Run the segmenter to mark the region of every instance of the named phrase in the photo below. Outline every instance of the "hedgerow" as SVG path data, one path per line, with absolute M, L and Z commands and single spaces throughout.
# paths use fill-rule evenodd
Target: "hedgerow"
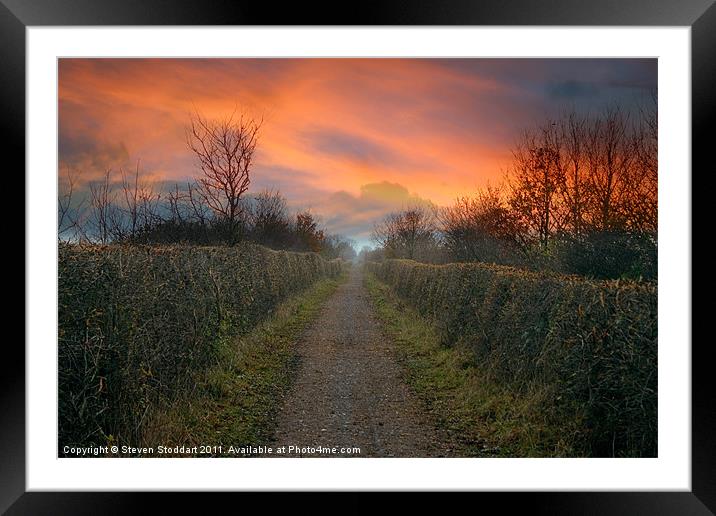
M 657 287 L 655 282 L 592 281 L 572 276 L 532 272 L 509 267 L 474 263 L 468 264 L 427 265 L 405 260 L 387 260 L 381 263 L 369 262 L 367 268 L 437 326 L 445 345 L 467 345 L 473 352 L 476 366 L 488 371 L 491 379 L 519 393 L 539 388 L 548 392 L 543 410 L 554 422 L 569 421 L 574 434 L 566 437 L 580 454 L 595 456 L 657 456 Z
M 274 251 L 252 244 L 226 247 L 167 246 L 163 247 L 73 245 L 64 243 L 59 246 L 58 290 L 59 445 L 61 454 L 62 446 L 119 443 L 137 444 L 141 442 L 142 425 L 148 413 L 193 387 L 192 374 L 220 359 L 219 344 L 230 336 L 246 332 L 271 313 L 280 301 L 323 278 L 339 276 L 342 266 L 340 260 L 328 261 L 315 254 Z

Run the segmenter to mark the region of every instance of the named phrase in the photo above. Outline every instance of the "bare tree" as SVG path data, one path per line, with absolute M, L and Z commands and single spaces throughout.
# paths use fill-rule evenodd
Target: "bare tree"
M 83 215 L 85 199 L 76 202 L 75 198 L 76 178 L 67 166 L 64 181 L 60 180 L 58 202 L 58 236 L 73 237 L 79 236 L 82 237 L 82 231 L 81 220 Z
M 503 199 L 500 189 L 489 185 L 486 189 L 479 191 L 474 198 L 463 197 L 457 200 L 455 204 L 442 210 L 440 216 L 442 240 L 452 259 L 459 261 L 477 261 L 502 263 L 515 261 L 518 253 L 521 249 L 520 235 L 512 213 Z
M 122 184 L 127 213 L 129 220 L 129 234 L 130 238 L 134 238 L 138 229 L 139 219 L 139 162 L 138 160 L 135 171 L 134 177 L 130 180 L 124 170 L 120 168 L 120 173 L 122 177 Z
M 187 210 L 185 209 L 186 197 L 185 192 L 181 190 L 178 183 L 175 183 L 172 189 L 168 190 L 165 196 L 166 200 L 166 205 L 168 213 L 168 222 L 176 224 L 182 224 L 188 218 Z
M 546 246 L 550 238 L 562 228 L 563 214 L 560 209 L 559 193 L 564 183 L 564 170 L 558 148 L 555 147 L 554 134 L 551 122 L 548 129 L 544 128 L 536 131 L 526 131 L 521 140 L 513 151 L 513 165 L 510 172 L 510 206 L 517 220 L 522 224 L 528 236 L 534 236 L 542 246 Z
M 636 130 L 636 136 L 634 140 L 634 148 L 636 159 L 635 165 L 638 182 L 641 188 L 634 192 L 630 199 L 631 210 L 635 215 L 633 225 L 642 230 L 656 233 L 658 221 L 658 101 L 656 92 L 654 91 L 645 105 L 640 106 L 639 119 Z
M 100 182 L 91 182 L 89 186 L 90 196 L 90 222 L 93 236 L 100 244 L 108 244 L 112 239 L 123 236 L 122 220 L 115 203 L 116 195 L 111 182 L 111 169 L 107 169 Z
M 436 245 L 436 234 L 435 215 L 433 211 L 420 206 L 414 206 L 402 211 L 389 214 L 379 223 L 374 226 L 372 238 L 379 246 L 383 248 L 389 258 L 401 258 L 416 259 L 419 251 L 424 248 Z
M 356 242 L 352 239 L 347 238 L 342 235 L 330 235 L 325 238 L 324 246 L 321 253 L 328 259 L 340 258 L 347 261 L 353 261 L 358 257 L 355 248 Z
M 190 183 L 187 183 L 187 189 L 186 198 L 192 219 L 202 225 L 207 226 L 210 215 L 210 210 L 203 200 L 203 196 L 198 191 L 198 187 Z
M 154 191 L 154 187 L 150 185 L 141 190 L 139 198 L 139 204 L 140 208 L 139 213 L 140 228 L 148 228 L 161 221 L 162 219 L 159 214 L 159 205 L 161 197 L 161 194 Z
M 628 205 L 630 193 L 639 186 L 635 183 L 634 167 L 635 163 L 629 116 L 616 105 L 605 110 L 603 114 L 592 122 L 587 139 L 587 150 L 589 165 L 590 210 L 592 230 L 601 231 L 623 230 L 628 224 L 628 220 L 631 214 Z
M 553 264 L 556 259 L 569 270 L 600 277 L 617 277 L 622 274 L 655 275 L 657 215 L 657 123 L 656 96 L 650 105 L 639 112 L 637 119 L 618 105 L 611 105 L 596 116 L 581 116 L 572 111 L 556 121 L 549 121 L 525 135 L 513 153 L 514 159 L 509 180 L 511 189 L 510 210 L 520 223 L 522 234 L 544 246 L 555 237 L 559 240 L 560 246 L 534 256 Z
M 522 223 L 527 234 L 535 236 L 544 245 L 556 233 L 567 233 L 576 238 L 587 233 L 607 231 L 656 231 L 657 178 L 656 169 L 656 108 L 644 111 L 637 124 L 632 123 L 629 115 L 615 104 L 597 116 L 587 117 L 572 111 L 555 121 L 548 121 L 537 129 L 526 133 L 513 151 L 513 165 L 510 171 L 511 209 Z
M 564 169 L 560 192 L 565 210 L 565 227 L 576 236 L 581 235 L 584 230 L 584 218 L 589 202 L 589 189 L 587 185 L 586 156 L 587 119 L 572 110 L 557 123 L 552 146 L 556 149 L 561 157 L 560 162 Z
M 201 172 L 196 184 L 196 192 L 209 207 L 214 215 L 233 228 L 242 215 L 243 207 L 240 199 L 248 189 L 250 182 L 250 174 L 262 122 L 243 114 L 238 117 L 234 114 L 219 120 L 210 120 L 196 112 L 191 117 L 186 133 L 187 145 L 197 159 Z
M 278 190 L 263 190 L 254 196 L 250 209 L 250 223 L 252 230 L 252 237 L 260 243 L 274 247 L 288 245 L 290 238 L 290 222 L 286 200 Z
M 363 245 L 358 254 L 358 261 L 364 263 L 373 261 L 374 262 L 381 262 L 384 258 L 384 250 L 380 247 L 375 249 L 367 245 Z
M 146 230 L 159 221 L 158 206 L 160 198 L 160 194 L 154 191 L 154 187 L 150 184 L 144 184 L 139 181 L 140 173 L 138 161 L 132 178 L 122 169 L 120 169 L 127 221 L 126 237 L 130 239 L 135 239 L 140 230 Z

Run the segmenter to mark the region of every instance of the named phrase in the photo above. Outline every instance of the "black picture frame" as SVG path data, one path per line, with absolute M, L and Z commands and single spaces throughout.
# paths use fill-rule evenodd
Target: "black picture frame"
M 707 130 L 716 113 L 716 7 L 713 0 L 553 0 L 430 1 L 426 0 L 320 4 L 284 3 L 279 7 L 268 3 L 221 0 L 123 0 L 0 0 L 0 100 L 6 170 L 25 170 L 25 30 L 27 26 L 138 25 L 468 25 L 691 26 L 692 60 L 692 168 L 706 168 L 711 142 Z M 483 501 L 498 502 L 503 513 L 520 506 L 536 513 L 563 514 L 713 514 L 716 510 L 716 417 L 712 396 L 716 388 L 708 357 L 709 341 L 696 342 L 692 347 L 692 492 L 479 493 Z M 7 338 L 0 382 L 0 510 L 12 514 L 120 514 L 148 511 L 149 498 L 157 498 L 165 513 L 175 505 L 191 510 L 193 502 L 185 494 L 25 492 L 25 355 L 19 342 Z M 691 343 L 675 342 L 669 345 L 687 346 Z M 26 195 L 23 181 L 18 187 Z

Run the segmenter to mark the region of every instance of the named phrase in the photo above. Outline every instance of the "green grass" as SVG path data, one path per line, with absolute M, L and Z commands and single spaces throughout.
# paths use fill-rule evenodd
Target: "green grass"
M 533 457 L 577 455 L 571 443 L 564 441 L 564 436 L 572 434 L 579 421 L 566 422 L 557 417 L 545 401 L 551 399 L 548 393 L 536 387 L 525 393 L 518 394 L 492 380 L 489 373 L 478 366 L 471 351 L 459 345 L 448 347 L 442 344 L 437 329 L 396 296 L 389 287 L 367 271 L 365 283 L 371 297 L 374 308 L 385 330 L 395 343 L 398 358 L 404 367 L 408 384 L 423 401 L 438 423 L 458 442 L 459 456 Z
M 281 304 L 269 318 L 245 336 L 219 339 L 217 363 L 203 374 L 197 375 L 195 389 L 192 394 L 173 404 L 169 409 L 156 414 L 148 425 L 144 437 L 147 446 L 162 444 L 191 446 L 198 445 L 247 446 L 269 445 L 275 426 L 275 418 L 293 379 L 297 364 L 296 343 L 304 330 L 318 315 L 322 307 L 347 276 L 345 272 L 340 278 L 319 281 L 312 287 Z

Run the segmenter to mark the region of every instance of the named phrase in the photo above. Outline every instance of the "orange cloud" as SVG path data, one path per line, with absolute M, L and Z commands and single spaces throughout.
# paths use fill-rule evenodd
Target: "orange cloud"
M 509 164 L 511 146 L 517 131 L 555 109 L 567 97 L 584 96 L 586 105 L 604 98 L 616 98 L 629 88 L 646 87 L 656 80 L 655 60 L 640 60 L 630 67 L 617 60 L 325 59 L 60 59 L 59 90 L 60 166 L 81 169 L 86 179 L 96 177 L 106 169 L 132 166 L 140 158 L 144 173 L 156 181 L 184 181 L 195 174 L 195 162 L 185 146 L 184 128 L 192 111 L 197 110 L 209 117 L 222 116 L 238 108 L 265 119 L 252 179 L 253 188 L 271 187 L 280 189 L 295 206 L 311 206 L 318 213 L 324 213 L 327 223 L 365 235 L 367 215 L 378 216 L 407 195 L 444 205 L 501 176 L 501 170 Z M 341 208 L 341 197 L 354 199 Z M 386 202 L 373 202 L 372 194 Z M 403 190 L 385 185 L 402 185 Z

